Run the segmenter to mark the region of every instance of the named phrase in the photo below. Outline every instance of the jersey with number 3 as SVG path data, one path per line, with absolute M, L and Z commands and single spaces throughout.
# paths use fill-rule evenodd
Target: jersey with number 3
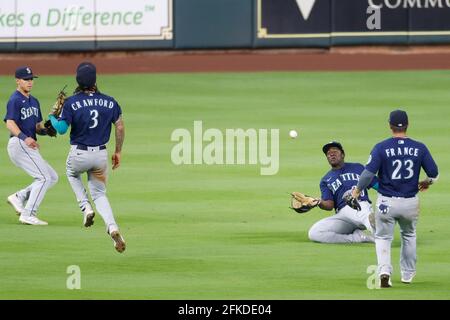
M 413 197 L 417 194 L 419 177 L 421 168 L 423 168 L 428 176 L 432 178 L 436 178 L 438 174 L 438 168 L 429 151 L 426 146 L 422 143 L 409 138 L 390 138 L 377 144 L 373 149 L 369 157 L 369 160 L 365 168 L 374 174 L 378 173 L 379 183 L 379 193 L 385 196 L 392 197 Z
M 111 125 L 118 120 L 122 112 L 120 106 L 112 97 L 99 93 L 88 93 L 80 92 L 70 97 L 65 101 L 61 115 L 59 120 L 64 120 L 71 126 L 70 141 L 72 145 L 98 146 L 106 144 L 110 140 Z

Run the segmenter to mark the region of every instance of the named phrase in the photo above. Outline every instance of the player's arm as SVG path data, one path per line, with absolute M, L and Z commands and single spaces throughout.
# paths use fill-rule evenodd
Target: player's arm
M 42 121 L 42 114 L 39 106 L 38 110 L 38 121 L 35 126 L 35 130 L 37 135 L 39 135 L 43 136 L 48 134 L 48 132 L 44 125 Z M 39 105 L 39 103 L 37 104 Z
M 352 190 L 352 196 L 354 199 L 358 199 L 362 191 L 363 190 L 368 188 L 373 180 L 381 165 L 381 158 L 379 150 L 377 144 L 372 150 L 370 154 L 369 159 L 363 171 L 360 176 L 357 186 Z
M 379 187 L 379 183 L 377 182 L 368 187 L 375 190 L 378 191 Z
M 330 211 L 334 209 L 334 205 L 333 194 L 331 191 L 328 187 L 326 182 L 325 182 L 323 178 L 320 183 L 321 197 L 320 201 L 318 206 L 323 210 Z
M 328 211 L 332 211 L 334 208 L 334 201 L 332 200 L 324 200 L 322 198 L 318 206 L 322 209 Z
M 68 129 L 69 125 L 65 120 L 59 120 L 52 114 L 48 116 L 50 117 L 49 118 L 53 127 L 58 133 L 62 135 L 66 133 Z
M 368 187 L 368 189 L 373 189 L 377 191 L 378 191 L 379 187 L 379 181 L 377 176 L 375 175 L 371 181 Z
M 112 168 L 113 170 L 119 167 L 120 165 L 121 157 L 121 153 L 124 140 L 125 133 L 124 124 L 122 117 L 120 116 L 118 120 L 114 123 L 115 125 L 115 151 L 113 155 L 112 156 L 112 163 L 113 167 Z
M 431 155 L 427 148 L 422 162 L 422 167 L 427 175 L 427 178 L 419 182 L 419 191 L 425 191 L 434 183 L 438 180 L 439 174 L 437 165 Z
M 373 180 L 376 174 L 366 169 L 364 169 L 364 170 L 361 174 L 357 185 L 355 189 L 354 189 L 352 193 L 353 197 L 357 199 L 359 197 L 362 190 L 367 189 Z
M 7 119 L 9 120 L 6 120 L 6 126 L 10 133 L 15 136 L 24 141 L 26 145 L 34 149 L 40 148 L 37 142 L 32 138 L 25 135 L 20 129 L 17 125 L 15 121 L 11 119 Z

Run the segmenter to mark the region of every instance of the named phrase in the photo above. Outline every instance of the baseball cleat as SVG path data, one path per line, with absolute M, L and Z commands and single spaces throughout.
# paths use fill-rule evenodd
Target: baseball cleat
M 402 275 L 401 282 L 406 284 L 410 284 L 411 283 L 413 279 L 416 274 L 415 272 L 407 275 Z
M 113 241 L 115 249 L 120 253 L 121 253 L 124 251 L 125 251 L 126 246 L 125 242 L 123 238 L 120 234 L 119 231 L 115 231 L 111 232 L 111 237 Z
M 41 220 L 34 216 L 25 216 L 21 215 L 19 219 L 19 220 L 22 224 L 31 225 L 48 225 L 48 222 Z
M 17 215 L 20 215 L 24 209 L 23 204 L 19 199 L 17 196 L 17 194 L 16 193 L 7 197 L 7 203 L 11 205 L 14 209 L 15 210 Z
M 356 242 L 367 243 L 374 243 L 375 241 L 375 240 L 372 234 L 370 234 L 367 232 L 362 231 L 364 230 L 356 229 L 354 233 L 355 235 L 356 233 L 359 238 L 359 241 Z
M 94 223 L 95 212 L 92 211 L 92 212 L 84 214 L 83 224 L 85 227 L 89 227 L 93 225 Z
M 387 288 L 392 287 L 392 283 L 389 274 L 381 274 L 380 277 L 380 288 Z
M 83 214 L 83 224 L 85 227 L 89 227 L 93 225 L 94 223 L 95 212 L 94 211 L 89 203 L 88 202 L 82 210 Z
M 363 234 L 362 238 L 363 240 L 363 242 L 368 243 L 375 243 L 375 240 L 373 235 L 369 234 Z

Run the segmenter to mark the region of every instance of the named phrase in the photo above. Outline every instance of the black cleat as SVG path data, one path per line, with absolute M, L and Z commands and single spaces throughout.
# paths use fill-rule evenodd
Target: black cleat
M 390 279 L 390 275 L 388 274 L 383 274 L 381 275 L 380 276 L 380 288 L 388 288 L 392 287 L 392 283 Z
M 93 225 L 94 223 L 95 212 L 93 210 L 92 212 L 86 213 L 84 215 L 83 224 L 85 227 L 89 227 Z

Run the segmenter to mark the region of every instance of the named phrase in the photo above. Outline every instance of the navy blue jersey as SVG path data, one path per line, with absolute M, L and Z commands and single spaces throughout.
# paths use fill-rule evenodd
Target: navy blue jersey
M 27 136 L 37 140 L 36 135 L 36 125 L 42 121 L 42 116 L 39 102 L 37 99 L 30 95 L 29 98 L 23 95 L 23 94 L 16 90 L 11 96 L 7 104 L 7 111 L 4 119 L 5 123 L 8 120 L 14 120 L 17 125 L 21 131 Z
M 320 183 L 321 195 L 322 200 L 333 200 L 336 212 L 346 206 L 345 202 L 342 198 L 345 192 L 354 188 L 358 183 L 360 176 L 364 169 L 364 165 L 357 163 L 345 163 L 341 169 L 331 170 L 322 178 Z M 370 201 L 366 189 L 361 194 L 360 201 Z M 373 187 L 377 182 L 376 176 L 370 183 L 369 187 Z
M 390 138 L 377 144 L 373 149 L 369 157 L 366 169 L 374 174 L 378 173 L 379 183 L 379 193 L 385 196 L 392 197 L 414 197 L 418 192 L 418 184 L 421 167 L 423 168 L 428 176 L 432 178 L 436 178 L 438 174 L 438 168 L 426 146 L 422 143 L 409 138 Z
M 64 120 L 71 126 L 70 143 L 73 145 L 98 146 L 106 144 L 109 140 L 111 131 L 111 125 L 118 120 L 122 112 L 120 106 L 112 97 L 99 93 L 88 93 L 80 92 L 70 97 L 65 101 L 61 115 L 60 120 Z

